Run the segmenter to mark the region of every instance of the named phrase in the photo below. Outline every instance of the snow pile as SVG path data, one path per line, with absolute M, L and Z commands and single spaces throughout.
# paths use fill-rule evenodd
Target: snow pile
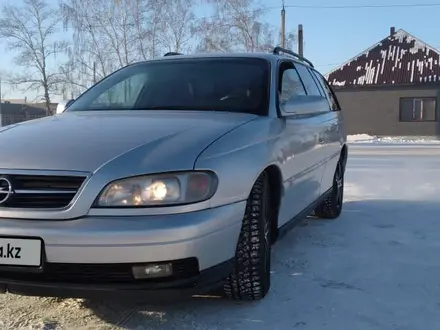
M 357 134 L 353 135 L 347 135 L 347 143 L 402 143 L 409 144 L 407 143 L 414 144 L 440 144 L 440 139 L 432 137 L 400 136 L 391 137 L 383 136 L 380 137 L 376 136 L 371 136 L 367 134 Z
M 391 143 L 406 143 L 419 144 L 439 144 L 440 140 L 436 138 L 432 137 L 380 137 L 379 139 L 378 137 L 378 142 Z
M 347 141 L 348 143 L 365 142 L 371 142 L 375 139 L 377 139 L 377 137 L 368 135 L 369 134 L 357 134 L 353 135 L 348 135 L 347 137 Z

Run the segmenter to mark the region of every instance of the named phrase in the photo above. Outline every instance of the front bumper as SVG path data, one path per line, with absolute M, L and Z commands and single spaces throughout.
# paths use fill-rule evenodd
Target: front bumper
M 7 292 L 20 295 L 69 298 L 112 299 L 135 301 L 152 301 L 156 302 L 186 299 L 198 294 L 208 293 L 222 285 L 227 277 L 231 272 L 233 267 L 233 259 L 231 259 L 208 269 L 201 271 L 198 275 L 187 278 L 168 281 L 142 281 L 126 283 L 87 283 L 57 282 L 49 282 L 34 280 L 13 279 L 9 277 L 0 277 L 0 293 Z
M 230 261 L 234 256 L 245 208 L 245 201 L 216 208 L 195 212 L 179 214 L 136 217 L 86 217 L 74 220 L 58 221 L 47 221 L 0 219 L 0 237 L 23 237 L 23 233 L 29 237 L 37 237 L 43 239 L 43 263 L 40 268 L 0 267 L 0 290 L 26 294 L 66 296 L 61 291 L 67 291 L 67 296 L 83 296 L 92 290 L 94 294 L 116 291 L 132 295 L 136 291 L 151 291 L 155 296 L 155 291 L 160 290 L 164 295 L 167 290 L 184 292 L 203 290 L 227 276 L 231 270 Z M 186 260 L 192 260 L 190 271 L 183 272 L 180 277 L 167 280 L 137 280 L 127 277 L 131 269 L 131 265 L 173 261 L 181 263 Z M 81 280 L 76 280 L 73 276 L 77 272 L 81 273 Z M 122 279 L 113 276 L 121 276 L 122 268 L 126 277 Z M 84 278 L 84 274 L 91 276 L 90 281 Z

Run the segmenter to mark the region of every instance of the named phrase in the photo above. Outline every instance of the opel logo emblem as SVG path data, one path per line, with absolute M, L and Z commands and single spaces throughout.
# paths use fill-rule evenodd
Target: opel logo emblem
M 11 183 L 7 178 L 1 177 L 0 178 L 0 205 L 6 202 L 14 193 L 14 191 Z

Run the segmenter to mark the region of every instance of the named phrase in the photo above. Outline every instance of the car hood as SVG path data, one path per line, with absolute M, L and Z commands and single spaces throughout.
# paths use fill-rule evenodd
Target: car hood
M 161 171 L 192 169 L 196 158 L 202 151 L 219 137 L 238 126 L 257 117 L 253 115 L 234 113 L 183 111 L 143 111 L 129 112 L 115 111 L 101 112 L 68 112 L 58 115 L 0 128 L 0 169 L 62 170 L 94 172 L 104 167 L 117 167 L 119 173 L 124 166 L 126 175 Z

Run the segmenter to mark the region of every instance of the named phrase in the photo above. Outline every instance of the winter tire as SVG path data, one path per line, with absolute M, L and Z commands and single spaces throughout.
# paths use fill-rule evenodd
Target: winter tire
M 335 219 L 339 217 L 341 213 L 343 204 L 344 184 L 344 169 L 340 161 L 337 164 L 336 170 L 334 176 L 332 189 L 330 195 L 316 208 L 315 212 L 315 216 L 325 219 Z
M 226 296 L 235 300 L 259 300 L 264 298 L 268 292 L 270 287 L 270 270 L 271 252 L 270 229 L 270 203 L 268 174 L 264 172 L 260 176 L 255 183 L 247 200 L 246 209 L 236 250 L 235 262 L 232 274 L 228 277 L 227 282 L 224 287 L 224 291 Z

